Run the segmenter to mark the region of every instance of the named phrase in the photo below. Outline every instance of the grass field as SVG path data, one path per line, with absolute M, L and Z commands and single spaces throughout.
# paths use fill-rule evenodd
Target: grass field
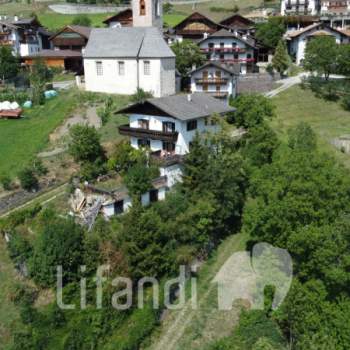
M 11 176 L 15 176 L 19 170 L 26 166 L 33 157 L 47 145 L 48 141 L 48 137 L 51 132 L 62 123 L 65 118 L 70 114 L 76 105 L 76 97 L 74 93 L 70 92 L 61 92 L 58 97 L 46 102 L 46 104 L 29 110 L 25 110 L 23 114 L 25 118 L 18 120 L 0 120 L 0 174 L 5 174 Z
M 159 328 L 154 333 L 149 344 L 142 347 L 148 350 L 160 350 L 164 349 L 171 350 L 199 350 L 203 349 L 211 342 L 226 336 L 231 335 L 233 329 L 239 318 L 240 311 L 238 305 L 233 307 L 231 311 L 218 311 L 217 284 L 212 282 L 217 273 L 225 262 L 233 253 L 246 250 L 246 245 L 248 237 L 240 233 L 231 236 L 224 240 L 212 257 L 201 267 L 198 278 L 197 285 L 198 296 L 197 309 L 192 309 L 191 302 L 188 298 L 185 307 L 180 310 L 176 310 L 170 311 L 166 318 Z
M 319 142 L 322 149 L 332 154 L 350 169 L 350 155 L 344 154 L 338 150 L 330 143 L 332 139 L 344 135 L 350 135 L 350 112 L 343 110 L 339 103 L 326 101 L 322 99 L 315 97 L 313 93 L 309 90 L 304 90 L 297 86 L 285 91 L 279 95 L 273 98 L 273 100 L 277 108 L 277 118 L 270 123 L 282 139 L 286 139 L 287 135 L 287 130 L 301 122 L 306 122 L 310 124 L 319 137 Z
M 3 350 L 10 343 L 11 337 L 10 331 L 14 324 L 19 321 L 19 314 L 18 310 L 13 303 L 9 300 L 9 296 L 14 285 L 16 281 L 16 277 L 13 265 L 7 253 L 5 243 L 2 237 L 0 239 L 0 255 L 1 259 L 0 264 L 0 340 L 0 349 Z

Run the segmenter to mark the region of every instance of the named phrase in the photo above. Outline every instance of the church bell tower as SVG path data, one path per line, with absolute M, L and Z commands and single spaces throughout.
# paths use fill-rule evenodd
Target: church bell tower
M 163 7 L 162 0 L 132 0 L 133 20 L 133 27 L 157 27 L 162 31 L 163 23 Z

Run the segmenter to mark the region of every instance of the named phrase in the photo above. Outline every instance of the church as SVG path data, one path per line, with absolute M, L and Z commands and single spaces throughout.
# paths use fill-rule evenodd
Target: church
M 162 97 L 175 94 L 175 55 L 165 41 L 162 34 L 163 18 L 161 0 L 132 0 L 133 27 L 125 27 L 96 28 L 91 31 L 89 40 L 83 55 L 84 59 L 85 85 L 86 91 L 131 95 L 135 93 L 139 88 L 151 93 L 155 97 Z

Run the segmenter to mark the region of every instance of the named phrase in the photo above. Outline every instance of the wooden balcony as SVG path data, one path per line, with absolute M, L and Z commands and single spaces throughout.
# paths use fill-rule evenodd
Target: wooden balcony
M 205 93 L 207 93 L 216 98 L 221 99 L 225 99 L 227 98 L 229 94 L 228 92 L 220 91 L 221 92 L 217 91 L 208 91 Z
M 151 156 L 153 159 L 161 164 L 168 166 L 175 164 L 181 164 L 183 161 L 185 156 L 177 154 L 174 152 L 157 151 L 151 153 Z
M 246 58 L 244 59 L 213 59 L 210 61 L 217 61 L 223 63 L 251 63 L 255 62 L 255 59 L 253 58 Z
M 133 128 L 129 126 L 131 125 L 123 125 L 119 127 L 119 131 L 121 135 L 129 136 L 143 139 L 162 140 L 160 141 L 176 142 L 178 137 L 178 132 L 165 132 L 152 130 L 148 129 L 138 128 Z
M 228 80 L 228 78 L 199 78 L 194 80 L 197 82 L 195 83 L 200 84 L 213 84 L 217 85 L 218 84 L 223 85 L 227 84 Z

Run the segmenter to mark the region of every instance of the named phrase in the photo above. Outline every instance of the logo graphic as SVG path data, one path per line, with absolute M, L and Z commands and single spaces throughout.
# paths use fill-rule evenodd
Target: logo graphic
M 245 251 L 234 253 L 226 262 L 217 274 L 212 282 L 218 284 L 218 306 L 220 310 L 231 310 L 234 302 L 240 300 L 248 301 L 251 309 L 260 310 L 264 310 L 264 290 L 266 286 L 273 286 L 275 290 L 272 306 L 274 310 L 278 308 L 285 298 L 289 290 L 292 280 L 292 260 L 290 255 L 286 250 L 274 247 L 266 243 L 258 243 L 253 247 L 252 254 Z

